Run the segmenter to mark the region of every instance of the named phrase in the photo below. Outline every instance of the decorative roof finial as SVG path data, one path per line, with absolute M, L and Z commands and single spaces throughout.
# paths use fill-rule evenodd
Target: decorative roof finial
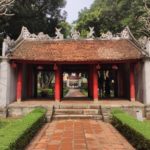
M 14 39 L 13 41 L 8 35 L 4 40 L 4 42 L 6 42 L 9 48 L 13 47 L 15 43 Z
M 109 31 L 106 33 L 102 33 L 101 38 L 104 39 L 109 40 L 113 38 L 113 34 Z
M 29 38 L 31 34 L 27 28 L 23 26 L 22 29 L 21 33 L 23 38 L 25 39 Z
M 59 31 L 61 31 L 61 28 L 55 28 L 56 32 L 55 31 L 56 36 L 55 39 L 59 40 L 63 40 L 64 38 L 63 34 Z
M 89 27 L 90 31 L 87 35 L 87 38 L 90 39 L 94 39 L 94 35 L 95 31 L 94 33 L 94 27 Z
M 79 39 L 80 37 L 80 32 L 78 31 L 73 28 L 71 30 L 71 38 L 75 40 Z
M 121 33 L 121 38 L 126 39 L 130 39 L 130 35 L 128 27 L 126 27 Z

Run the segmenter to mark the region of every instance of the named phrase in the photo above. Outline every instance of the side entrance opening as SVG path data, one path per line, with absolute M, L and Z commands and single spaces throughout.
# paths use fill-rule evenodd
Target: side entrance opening
M 54 71 L 49 70 L 45 70 L 42 68 L 40 69 L 39 67 L 37 71 L 37 76 L 36 89 L 37 89 L 36 93 L 36 97 L 42 99 L 54 99 L 54 88 L 55 82 Z
M 118 96 L 118 80 L 117 76 L 118 72 L 118 68 L 114 66 L 114 68 L 106 67 L 100 68 L 102 69 L 98 71 L 98 76 L 99 92 L 99 97 L 103 99 L 108 98 L 117 98 Z

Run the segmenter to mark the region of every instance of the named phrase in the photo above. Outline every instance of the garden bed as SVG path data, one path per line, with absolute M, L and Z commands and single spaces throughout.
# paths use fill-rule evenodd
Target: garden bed
M 144 122 L 139 121 L 133 117 L 126 113 L 120 110 L 113 110 L 112 115 L 112 124 L 124 135 L 133 146 L 134 147 L 138 150 L 146 150 L 150 149 L 150 122 L 148 121 L 142 121 Z
M 15 120 L 6 122 L 5 121 L 1 121 L 0 136 L 0 150 L 23 150 L 30 141 L 35 134 L 42 126 L 45 122 L 45 116 L 46 110 L 43 108 L 37 108 L 30 113 L 24 117 L 20 119 Z

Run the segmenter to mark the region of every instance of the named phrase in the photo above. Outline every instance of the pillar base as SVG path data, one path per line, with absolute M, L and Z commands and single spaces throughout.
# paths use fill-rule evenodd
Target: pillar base
M 17 99 L 17 103 L 21 103 L 21 99 Z
M 96 98 L 95 97 L 94 102 L 98 102 L 99 100 L 100 99 Z
M 131 102 L 135 102 L 136 101 L 135 98 L 131 98 L 130 100 Z
M 60 103 L 62 101 L 59 99 L 55 99 L 55 101 L 56 103 Z

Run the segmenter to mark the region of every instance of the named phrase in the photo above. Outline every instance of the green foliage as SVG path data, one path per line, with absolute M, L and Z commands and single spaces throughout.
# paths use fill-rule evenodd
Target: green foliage
M 71 25 L 67 22 L 65 21 L 61 21 L 58 25 L 61 29 L 62 27 L 61 33 L 65 34 L 64 35 L 64 38 L 66 38 L 70 35 Z
M 46 97 L 52 97 L 54 94 L 54 90 L 51 88 L 47 89 L 38 89 L 38 97 L 43 97 L 41 98 Z
M 86 96 L 88 96 L 88 90 L 86 89 L 81 89 L 80 91 Z
M 113 32 L 114 33 L 120 32 L 124 27 L 128 25 L 136 36 L 138 36 L 142 33 L 139 32 L 139 30 L 142 26 L 142 23 L 139 23 L 138 19 L 144 12 L 144 5 L 143 1 L 139 0 L 95 0 L 93 4 L 90 9 L 88 9 L 86 8 L 79 13 L 79 18 L 76 23 L 77 25 L 77 29 L 82 33 L 84 33 L 89 30 L 88 27 L 90 26 L 94 26 L 95 28 L 95 36 L 100 36 L 100 34 L 109 30 Z M 86 36 L 83 34 L 82 34 L 82 36 Z
M 68 93 L 69 89 L 69 88 L 65 86 L 64 88 L 63 86 L 63 96 L 64 96 Z
M 145 121 L 143 122 L 138 121 L 138 120 L 126 113 L 121 111 L 122 110 L 113 110 L 112 115 L 112 124 L 125 136 L 134 147 L 138 150 L 148 150 L 150 147 L 150 122 Z
M 2 32 L 4 31 L 13 38 L 17 38 L 20 33 L 21 29 L 22 26 L 26 26 L 32 34 L 33 33 L 37 33 L 42 32 L 47 33 L 51 36 L 54 36 L 55 32 L 55 27 L 57 27 L 60 21 L 61 21 L 65 20 L 66 16 L 66 14 L 65 12 L 61 13 L 61 9 L 65 6 L 66 2 L 65 0 L 16 0 L 13 7 L 10 11 L 15 15 L 11 17 L 1 17 L 0 22 L 0 32 Z
M 46 110 L 43 108 L 38 108 L 36 109 L 21 119 L 19 119 L 15 121 L 10 122 L 9 124 L 4 127 L 0 129 L 0 150 L 23 150 L 25 147 L 27 145 L 38 130 L 42 126 L 45 121 L 45 116 Z

